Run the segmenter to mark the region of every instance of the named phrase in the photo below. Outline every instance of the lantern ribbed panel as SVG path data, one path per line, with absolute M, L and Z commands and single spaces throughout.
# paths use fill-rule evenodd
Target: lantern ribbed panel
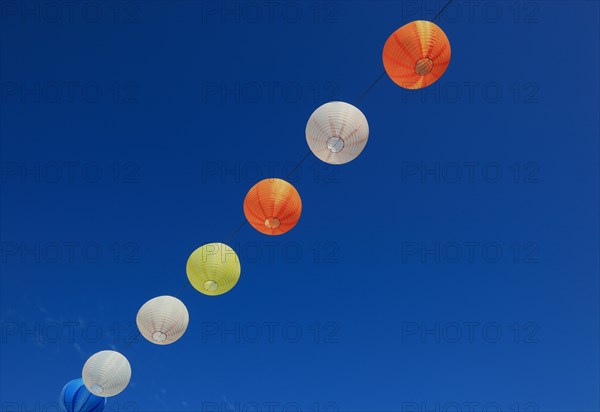
M 159 296 L 148 301 L 141 307 L 137 314 L 136 321 L 140 333 L 150 342 L 160 345 L 165 345 L 173 343 L 183 336 L 189 323 L 189 313 L 183 302 L 176 298 L 171 296 Z
M 241 268 L 239 260 L 237 255 L 232 248 L 222 243 L 210 243 L 204 245 L 193 252 L 188 259 L 186 269 L 187 275 L 190 282 L 195 289 L 204 294 L 212 296 L 220 295 L 229 291 L 235 286 L 240 276 Z
M 262 233 L 269 235 L 279 235 L 285 233 L 293 228 L 300 219 L 302 208 L 301 198 L 298 192 L 291 184 L 284 180 L 275 178 L 269 178 L 259 182 L 252 187 L 244 199 L 244 213 L 249 223 L 257 230 Z
M 404 25 L 392 34 L 385 43 L 383 50 L 383 64 L 388 75 L 395 83 L 404 88 L 411 89 L 419 89 L 430 85 L 439 79 L 448 67 L 451 56 L 451 50 L 449 41 L 442 29 L 432 22 L 419 20 Z
M 306 139 L 310 149 L 316 157 L 329 164 L 342 164 L 350 162 L 358 156 L 367 144 L 369 129 L 367 119 L 359 109 L 345 102 L 330 102 L 321 106 L 313 112 L 307 123 L 306 130 Z
M 131 377 L 131 368 L 129 362 L 123 355 L 118 352 L 109 350 L 105 350 L 96 353 L 87 360 L 83 368 L 82 373 L 83 381 L 87 389 L 95 395 L 103 397 L 111 397 L 116 395 L 123 391 L 127 386 Z

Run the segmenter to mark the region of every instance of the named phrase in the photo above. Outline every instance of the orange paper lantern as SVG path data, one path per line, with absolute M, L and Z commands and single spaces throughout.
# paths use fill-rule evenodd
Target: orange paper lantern
M 450 42 L 444 32 L 435 24 L 428 21 L 418 20 L 404 25 L 392 34 L 385 43 L 383 51 L 383 64 L 388 75 L 395 83 L 404 88 L 411 89 L 420 89 L 432 84 L 440 78 L 449 65 L 451 54 Z
M 300 218 L 302 207 L 300 196 L 296 189 L 289 182 L 275 178 L 271 178 L 262 180 L 251 188 L 244 201 L 244 213 L 249 223 L 260 232 L 269 235 L 279 235 L 285 233 L 291 229 L 296 225 Z

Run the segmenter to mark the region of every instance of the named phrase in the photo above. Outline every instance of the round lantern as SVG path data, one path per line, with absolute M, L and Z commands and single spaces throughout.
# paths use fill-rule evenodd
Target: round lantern
M 234 250 L 228 246 L 222 243 L 210 243 L 204 245 L 193 252 L 188 259 L 186 269 L 187 275 L 190 282 L 195 289 L 204 294 L 212 296 L 220 295 L 225 293 L 232 289 L 236 284 L 240 276 L 241 268 L 238 257 Z
M 129 362 L 123 355 L 118 352 L 109 350 L 105 350 L 96 353 L 87 360 L 83 368 L 82 373 L 83 381 L 86 387 L 92 394 L 103 397 L 111 397 L 116 395 L 123 391 L 127 386 L 131 377 L 131 368 Z
M 189 323 L 189 314 L 185 305 L 178 299 L 171 296 L 160 296 L 150 300 L 143 305 L 138 312 L 136 319 L 137 326 L 142 336 L 151 342 L 160 345 L 165 345 L 173 343 L 183 336 Z
M 357 108 L 345 102 L 330 102 L 321 106 L 313 112 L 307 123 L 306 130 L 306 139 L 310 149 L 316 157 L 329 164 L 342 164 L 347 163 L 356 158 L 362 151 L 366 145 L 369 133 L 369 128 L 367 120 L 363 113 Z
M 61 412 L 101 412 L 104 410 L 106 403 L 106 398 L 97 396 L 88 391 L 81 378 L 72 380 L 65 385 L 61 392 L 59 399 L 59 408 Z
M 246 196 L 244 202 L 244 213 L 249 223 L 260 232 L 269 235 L 279 235 L 287 232 L 295 226 L 300 218 L 302 207 L 300 196 L 296 189 L 289 183 L 281 179 L 269 178 L 261 181 L 252 187 Z
M 441 77 L 449 65 L 451 54 L 450 42 L 444 32 L 433 22 L 418 20 L 407 24 L 398 29 L 389 37 L 384 46 L 383 53 L 383 64 L 388 75 L 395 83 L 404 88 L 411 89 L 420 89 L 432 84 Z

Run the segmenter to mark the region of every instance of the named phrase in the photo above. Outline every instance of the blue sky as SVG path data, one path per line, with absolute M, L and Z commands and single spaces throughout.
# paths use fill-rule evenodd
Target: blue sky
M 73 7 L 63 3 L 3 2 L 1 6 L 1 211 L 2 239 L 0 391 L 2 410 L 52 410 L 63 384 L 79 376 L 85 360 L 96 351 L 113 348 L 127 355 L 134 373 L 128 389 L 107 403 L 107 410 L 136 411 L 256 411 L 393 411 L 452 410 L 599 411 L 599 219 L 599 121 L 598 3 L 593 1 L 465 2 L 457 0 L 437 21 L 452 42 L 452 61 L 442 80 L 424 91 L 405 91 L 384 76 L 359 105 L 370 125 L 369 143 L 358 159 L 340 167 L 326 166 L 311 155 L 290 179 L 303 199 L 303 215 L 291 232 L 273 239 L 245 226 L 230 243 L 241 257 L 242 273 L 238 285 L 226 295 L 208 298 L 188 286 L 179 296 L 189 309 L 191 323 L 182 340 L 163 348 L 142 340 L 127 347 L 135 331 L 135 313 L 147 299 L 175 293 L 186 283 L 185 264 L 189 253 L 206 242 L 225 241 L 243 219 L 242 203 L 247 190 L 262 177 L 283 177 L 308 150 L 303 132 L 309 115 L 321 104 L 335 99 L 353 103 L 383 70 L 381 51 L 387 37 L 406 22 L 435 15 L 442 2 L 211 2 L 175 1 L 89 2 Z

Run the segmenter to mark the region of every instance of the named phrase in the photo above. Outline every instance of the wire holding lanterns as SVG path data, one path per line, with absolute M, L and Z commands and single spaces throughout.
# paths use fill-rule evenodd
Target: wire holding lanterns
M 187 281 L 174 296 L 159 296 L 149 300 L 141 306 L 136 316 L 137 334 L 126 346 L 125 351 L 140 335 L 153 344 L 162 346 L 176 343 L 185 333 L 189 323 L 189 314 L 185 304 L 176 297 L 189 285 L 206 296 L 217 296 L 227 293 L 235 287 L 241 275 L 241 265 L 238 255 L 227 243 L 248 223 L 260 233 L 272 236 L 285 234 L 295 227 L 301 217 L 303 205 L 298 191 L 287 180 L 312 153 L 321 161 L 334 165 L 346 164 L 357 158 L 365 148 L 369 137 L 369 125 L 366 117 L 357 106 L 386 73 L 395 84 L 406 89 L 421 89 L 434 83 L 445 73 L 451 58 L 450 42 L 441 28 L 433 23 L 454 0 L 449 0 L 431 21 L 419 20 L 404 25 L 391 34 L 384 45 L 382 55 L 384 70 L 357 100 L 354 105 L 339 101 L 327 102 L 316 109 L 307 120 L 305 135 L 309 151 L 283 179 L 273 177 L 262 180 L 250 188 L 243 202 L 244 220 L 223 243 L 208 243 L 191 252 L 186 265 Z M 130 363 L 122 353 L 110 350 L 94 353 L 85 363 L 82 370 L 82 379 L 70 381 L 63 389 L 60 399 L 66 410 L 102 412 L 107 399 L 122 392 L 128 386 L 132 373 Z M 87 394 L 84 402 L 80 401 L 81 394 Z M 76 410 L 72 405 L 85 405 Z

